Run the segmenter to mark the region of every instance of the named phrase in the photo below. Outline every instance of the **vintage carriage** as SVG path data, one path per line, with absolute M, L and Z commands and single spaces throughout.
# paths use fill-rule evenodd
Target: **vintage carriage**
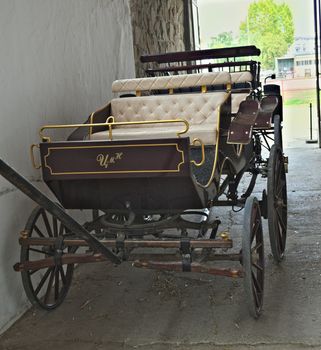
M 41 143 L 31 148 L 40 147 L 41 165 L 37 166 L 32 154 L 34 166 L 42 169 L 43 179 L 60 203 L 53 202 L 1 160 L 0 173 L 11 182 L 38 203 L 20 236 L 21 259 L 13 268 L 21 272 L 24 288 L 31 302 L 47 309 L 53 309 L 63 301 L 69 289 L 75 264 L 102 261 L 118 264 L 124 261 L 133 261 L 133 266 L 170 271 L 195 272 L 234 277 L 243 277 L 249 311 L 252 316 L 258 317 L 262 308 L 264 284 L 264 255 L 261 217 L 267 218 L 272 253 L 276 263 L 281 261 L 285 250 L 287 221 L 287 203 L 286 180 L 287 159 L 282 150 L 282 99 L 278 85 L 268 84 L 261 88 L 259 62 L 245 59 L 261 54 L 255 46 L 183 52 L 141 57 L 147 66 L 145 78 L 118 80 L 113 83 L 112 90 L 117 96 L 101 109 L 92 113 L 84 124 L 43 126 L 40 131 Z M 214 210 L 219 206 L 245 209 L 241 248 L 238 254 L 228 254 L 227 249 L 232 248 L 233 242 L 228 233 L 219 231 L 220 222 Z M 92 219 L 80 225 L 63 209 L 92 209 Z M 65 141 L 52 141 L 50 129 L 75 128 Z M 259 199 L 251 195 L 259 175 L 267 179 L 267 185 Z M 216 260 L 240 261 L 241 268 L 218 268 Z M 252 174 L 245 193 L 239 193 L 239 186 L 244 174 Z M 160 254 L 159 248 L 165 249 L 168 254 Z

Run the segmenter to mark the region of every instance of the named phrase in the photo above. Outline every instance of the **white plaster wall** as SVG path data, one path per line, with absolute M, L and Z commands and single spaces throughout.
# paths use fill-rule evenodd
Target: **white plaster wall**
M 49 123 L 63 123 L 82 122 L 92 111 L 105 104 L 111 97 L 111 84 L 114 79 L 134 77 L 134 65 L 129 7 L 128 0 L 0 0 L 0 156 L 42 189 L 45 187 L 39 182 L 40 174 L 31 167 L 29 156 L 29 145 L 39 141 L 37 132 L 40 126 Z M 23 228 L 34 203 L 14 188 L 4 179 L 0 177 L 0 333 L 6 329 L 29 305 L 23 292 L 19 274 L 13 271 L 12 265 L 19 260 L 18 232 Z

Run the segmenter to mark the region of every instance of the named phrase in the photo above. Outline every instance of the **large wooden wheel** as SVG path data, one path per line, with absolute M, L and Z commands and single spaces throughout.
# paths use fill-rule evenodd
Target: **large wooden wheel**
M 244 271 L 244 283 L 246 299 L 250 315 L 255 318 L 258 318 L 262 310 L 264 285 L 264 247 L 263 238 L 262 223 L 259 203 L 256 197 L 251 196 L 246 200 L 244 214 L 244 220 L 242 242 L 242 263 Z
M 274 144 L 271 149 L 268 164 L 267 198 L 268 220 L 269 233 L 272 253 L 274 259 L 278 264 L 283 258 L 286 244 L 287 230 L 287 197 L 286 178 L 284 160 L 281 148 Z
M 21 272 L 24 289 L 28 298 L 32 304 L 37 305 L 47 310 L 53 309 L 60 305 L 66 296 L 70 286 L 72 278 L 74 266 L 73 264 L 64 265 L 56 264 L 55 266 L 31 271 L 27 270 Z M 44 238 L 45 237 L 57 237 L 62 236 L 66 233 L 65 228 L 61 222 L 42 208 L 38 206 L 32 212 L 25 226 L 25 231 L 28 232 L 28 237 Z M 22 245 L 21 250 L 21 263 L 29 261 L 39 260 L 54 256 L 57 248 L 53 246 L 40 247 L 38 246 L 26 246 Z M 76 247 L 66 247 L 62 247 L 62 254 L 75 251 Z

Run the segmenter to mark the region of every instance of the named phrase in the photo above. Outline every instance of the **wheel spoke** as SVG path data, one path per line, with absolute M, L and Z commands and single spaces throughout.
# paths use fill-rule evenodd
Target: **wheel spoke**
M 61 222 L 60 224 L 59 231 L 59 236 L 62 236 L 64 232 L 64 226 Z
M 255 300 L 255 304 L 256 308 L 259 308 L 260 304 L 259 297 L 258 297 L 256 288 L 253 282 L 252 284 L 252 289 Z
M 53 228 L 53 236 L 56 237 L 58 236 L 58 223 L 57 218 L 53 216 L 52 218 Z
M 263 242 L 259 242 L 251 249 L 251 253 L 255 252 L 257 250 L 262 247 L 263 244 L 261 243 Z
M 39 236 L 45 238 L 45 236 L 41 231 L 35 223 L 34 228 L 35 232 L 36 231 Z
M 63 268 L 64 267 L 60 265 L 59 267 L 61 278 L 63 285 L 66 285 L 67 282 L 65 273 Z
M 58 299 L 59 295 L 59 280 L 60 270 L 59 266 L 56 266 L 55 269 L 55 302 Z
M 262 294 L 262 288 L 260 284 L 257 279 L 257 278 L 254 272 L 252 270 L 252 277 L 253 283 L 257 291 L 261 294 Z
M 46 213 L 43 209 L 42 212 L 42 214 L 41 212 L 43 219 L 43 220 L 45 224 L 48 234 L 51 237 L 53 237 L 53 235 L 51 227 L 49 223 L 49 221 Z
M 253 266 L 257 269 L 261 271 L 263 271 L 263 267 L 260 265 L 254 262 L 252 262 L 252 266 Z
M 283 211 L 285 214 L 287 210 L 287 206 L 282 200 L 282 204 L 280 205 L 275 206 L 275 210 L 279 212 L 279 215 L 283 215 Z
M 282 215 L 277 211 L 276 212 L 279 220 L 278 221 L 281 227 L 284 231 L 286 231 L 286 227 L 283 221 Z
M 51 267 L 49 268 L 48 268 L 46 272 L 40 281 L 35 291 L 34 292 L 35 295 L 39 295 L 38 294 L 46 281 L 49 276 L 49 275 L 53 268 Z
M 277 161 L 275 166 L 274 173 L 275 173 L 274 178 L 274 191 L 275 196 L 278 196 L 280 192 L 280 187 L 281 189 L 283 185 L 282 176 L 283 178 L 282 166 L 283 164 L 279 161 Z
M 282 226 L 281 228 L 279 224 L 278 236 L 279 238 L 280 251 L 283 252 L 285 247 L 284 246 L 285 231 L 282 230 Z
M 251 237 L 251 243 L 253 242 L 254 238 L 256 235 L 261 224 L 260 221 L 260 219 L 256 218 L 255 221 L 254 226 L 252 230 Z
M 276 159 L 275 170 L 275 180 L 276 184 L 280 181 L 278 181 L 280 178 L 281 170 L 281 166 L 280 166 L 281 164 L 279 158 Z
M 55 272 L 55 268 L 52 268 L 50 275 L 50 276 L 46 292 L 44 299 L 45 304 L 48 304 L 48 302 L 50 295 L 53 284 Z
M 283 190 L 285 186 L 285 181 L 281 179 L 279 183 L 278 189 L 277 189 L 276 193 L 276 197 L 279 197 Z

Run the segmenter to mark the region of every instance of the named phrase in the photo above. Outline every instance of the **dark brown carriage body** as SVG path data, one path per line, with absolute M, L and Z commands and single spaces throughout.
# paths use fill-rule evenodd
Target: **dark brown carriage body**
M 192 178 L 189 151 L 189 138 L 150 140 L 136 142 L 130 141 L 77 141 L 44 143 L 40 144 L 43 175 L 44 180 L 65 208 L 72 209 L 126 209 L 126 203 L 134 210 L 183 210 L 187 208 L 202 208 L 206 206 L 206 193 L 197 186 Z
M 69 137 L 67 142 L 45 142 L 40 144 L 43 179 L 64 207 L 68 209 L 93 209 L 126 210 L 126 205 L 130 205 L 132 210 L 149 212 L 160 211 L 169 213 L 175 211 L 183 211 L 189 209 L 201 209 L 209 206 L 217 199 L 218 191 L 219 172 L 216 170 L 210 184 L 206 185 L 211 177 L 214 164 L 215 146 L 206 147 L 206 161 L 204 165 L 198 168 L 191 164 L 191 159 L 201 159 L 201 151 L 199 147 L 190 147 L 191 141 L 188 137 L 164 139 L 120 141 L 101 141 L 83 140 L 88 138 L 89 128 L 78 128 Z M 222 169 L 223 174 L 229 173 L 232 177 L 245 171 L 253 157 L 254 148 L 252 142 L 245 146 L 242 154 L 238 155 L 236 147 L 227 144 L 227 132 L 230 126 L 231 118 L 230 97 L 220 107 L 220 127 L 218 144 L 218 165 L 227 157 L 231 162 Z M 100 123 L 106 121 L 106 116 L 110 115 L 110 103 L 95 114 L 95 122 Z M 103 131 L 105 127 L 93 127 L 93 132 Z

